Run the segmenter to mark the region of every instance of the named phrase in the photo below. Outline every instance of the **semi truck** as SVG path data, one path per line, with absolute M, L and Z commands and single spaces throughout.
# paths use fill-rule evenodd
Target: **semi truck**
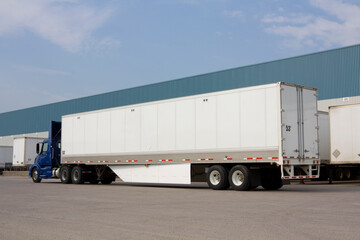
M 118 176 L 123 182 L 142 183 L 190 184 L 194 182 L 207 182 L 210 189 L 221 190 L 231 188 L 237 190 L 249 190 L 261 186 L 269 190 L 282 188 L 283 180 L 311 179 L 319 177 L 319 169 L 317 103 L 317 89 L 280 82 L 269 84 L 208 93 L 130 105 L 113 108 L 67 115 L 62 116 L 61 122 L 52 122 L 49 131 L 49 138 L 37 145 L 38 155 L 28 174 L 36 184 L 43 179 L 59 178 L 62 183 L 80 184 L 87 182 L 94 184 L 110 184 Z
M 321 170 L 320 180 L 328 180 L 332 183 L 332 180 L 348 180 L 355 179 L 360 177 L 360 104 L 333 106 L 329 107 L 329 112 L 319 112 L 319 126 L 320 148 Z
M 41 142 L 45 139 L 44 138 L 32 137 L 16 137 L 18 138 L 14 138 L 13 145 L 13 155 L 12 162 L 14 167 L 27 168 L 33 164 L 37 155 L 36 150 L 35 148 L 37 143 Z

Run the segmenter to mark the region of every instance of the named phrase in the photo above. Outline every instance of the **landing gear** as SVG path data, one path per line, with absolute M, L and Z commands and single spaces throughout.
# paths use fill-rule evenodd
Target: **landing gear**
M 34 183 L 39 183 L 41 182 L 41 178 L 39 176 L 39 172 L 37 168 L 35 168 L 37 167 L 33 168 L 31 176 L 32 176 L 32 179 Z

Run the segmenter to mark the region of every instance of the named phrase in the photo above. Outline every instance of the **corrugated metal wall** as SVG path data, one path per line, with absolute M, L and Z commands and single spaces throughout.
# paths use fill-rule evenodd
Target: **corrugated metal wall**
M 191 95 L 215 91 L 258 85 L 276 82 L 285 82 L 319 88 L 319 99 L 326 99 L 360 95 L 360 45 L 348 47 L 291 58 L 232 69 L 149 85 L 72 100 L 0 114 L 0 136 L 47 131 L 51 120 L 60 120 L 62 115 L 99 109 L 145 102 Z

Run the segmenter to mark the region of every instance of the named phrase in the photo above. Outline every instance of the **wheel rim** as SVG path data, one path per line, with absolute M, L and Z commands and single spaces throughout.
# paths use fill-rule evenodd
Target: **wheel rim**
M 33 172 L 33 179 L 36 180 L 38 179 L 38 171 L 35 169 Z
M 218 185 L 219 184 L 221 179 L 221 175 L 219 171 L 215 170 L 213 170 L 210 174 L 210 180 L 211 184 L 216 185 Z
M 74 179 L 76 182 L 79 178 L 79 173 L 76 169 L 74 172 Z
M 243 184 L 245 177 L 242 171 L 238 170 L 237 170 L 233 172 L 232 177 L 232 181 L 234 185 L 239 186 Z
M 339 174 L 339 179 L 342 180 L 344 176 L 344 175 L 343 171 L 340 171 Z
M 65 169 L 62 173 L 62 179 L 65 180 L 67 179 L 67 172 Z
M 351 172 L 352 171 L 348 170 L 346 172 L 346 178 L 349 179 L 351 178 Z

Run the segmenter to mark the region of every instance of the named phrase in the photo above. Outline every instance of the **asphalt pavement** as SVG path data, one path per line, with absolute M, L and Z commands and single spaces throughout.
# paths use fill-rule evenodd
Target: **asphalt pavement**
M 37 184 L 32 182 L 29 178 L 0 176 L 0 240 L 12 239 L 30 240 L 85 239 L 83 240 L 97 239 L 234 239 L 360 239 L 360 182 L 338 184 L 314 183 L 285 185 L 280 191 L 265 191 L 260 187 L 254 191 L 240 192 L 231 190 L 219 191 L 208 189 L 205 184 L 194 184 L 190 186 L 160 185 L 151 186 L 116 183 L 109 185 L 82 185 L 62 184 L 57 180 L 47 180 Z

